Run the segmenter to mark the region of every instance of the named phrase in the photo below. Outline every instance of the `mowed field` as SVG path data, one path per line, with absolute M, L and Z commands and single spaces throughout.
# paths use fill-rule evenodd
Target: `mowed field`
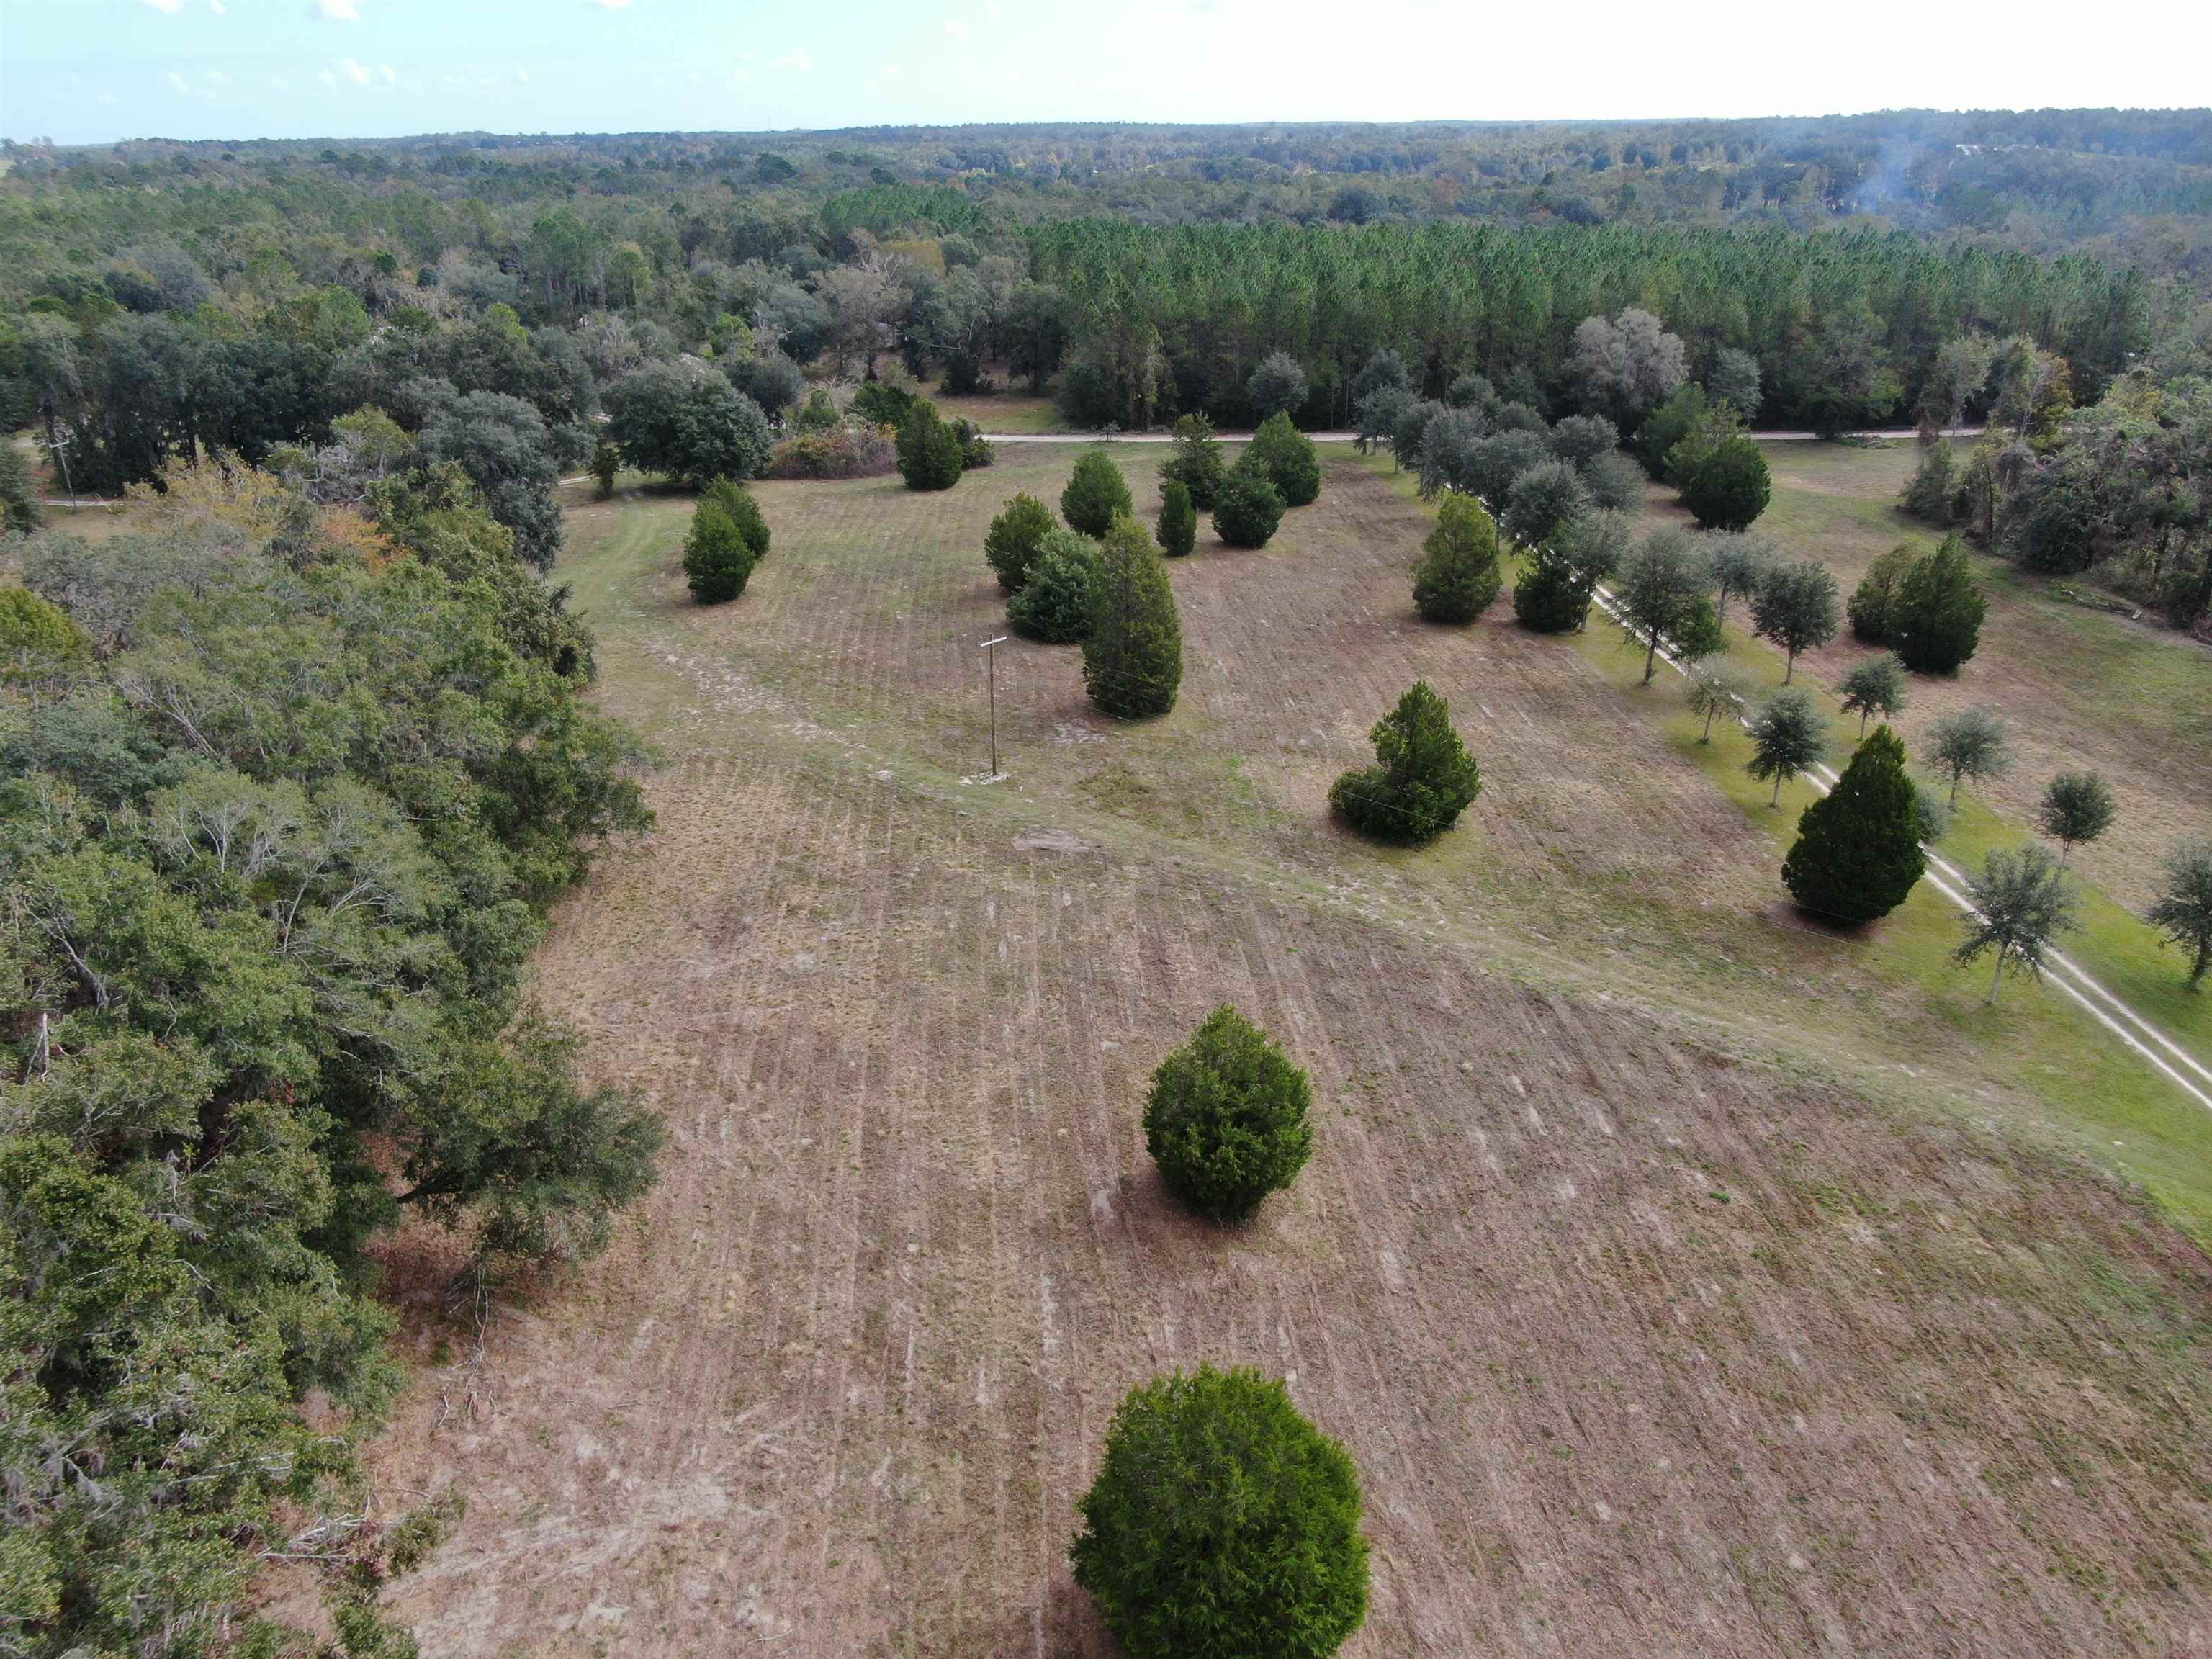
M 1156 1370 L 1206 1361 L 1266 1368 L 1359 1465 L 1374 1549 L 1374 1611 L 1350 1654 L 2185 1654 L 2212 1650 L 2212 1262 L 2124 1179 L 2140 1174 L 2185 1218 L 2212 1140 L 2124 1058 L 2087 1060 L 2064 1005 L 2023 984 L 1992 1014 L 1884 958 L 1882 932 L 1846 941 L 1803 929 L 1780 907 L 1771 837 L 1675 741 L 1671 690 L 1635 691 L 1592 645 L 1528 638 L 1499 609 L 1468 631 L 1431 630 L 1412 617 L 1406 573 L 1428 520 L 1383 477 L 1348 455 L 1263 553 L 1201 547 L 1173 571 L 1186 638 L 1182 702 L 1163 721 L 1120 727 L 1090 710 L 1072 648 L 1000 647 L 1000 784 L 988 785 L 981 639 L 1005 630 L 981 533 L 1013 489 L 1054 499 L 1079 451 L 1012 447 L 951 493 L 916 497 L 891 480 L 758 487 L 776 544 L 738 604 L 692 608 L 676 568 L 685 498 L 575 506 L 563 575 L 602 635 L 603 699 L 661 744 L 657 830 L 563 908 L 540 958 L 540 994 L 586 1031 L 592 1072 L 647 1092 L 670 1124 L 666 1178 L 602 1261 L 500 1308 L 483 1343 L 421 1312 L 405 1338 L 417 1378 L 375 1462 L 393 1492 L 459 1483 L 471 1505 L 459 1534 L 389 1598 L 434 1654 L 1106 1654 L 1109 1646 L 1068 1575 L 1065 1550 L 1115 1402 Z M 1233 1231 L 1182 1214 L 1153 1176 L 1138 1120 L 1151 1067 L 1222 1000 L 1270 1027 L 1316 1079 L 1316 1154 L 1296 1188 Z M 1418 674 L 1449 697 L 1486 786 L 1460 829 L 1420 853 L 1373 849 L 1328 823 L 1328 781 L 1367 757 L 1365 730 Z M 1149 512 L 1158 453 L 1115 452 Z

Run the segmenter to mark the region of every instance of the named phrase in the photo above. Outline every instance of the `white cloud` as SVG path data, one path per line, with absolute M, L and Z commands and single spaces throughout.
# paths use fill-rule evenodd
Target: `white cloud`
M 588 3 L 601 9 L 611 11 L 627 9 L 631 3 L 631 0 L 588 0 Z
M 230 84 L 230 76 L 222 71 L 211 70 L 207 72 L 206 77 L 210 84 L 218 88 L 226 87 Z
M 879 75 L 888 77 L 898 77 L 902 72 L 902 65 L 896 63 L 887 63 L 881 65 L 878 71 Z
M 388 85 L 396 83 L 397 77 L 393 68 L 387 64 L 379 65 L 379 72 L 385 82 Z
M 360 22 L 361 15 L 356 0 L 314 0 L 315 9 L 325 20 Z
M 965 19 L 958 17 L 949 17 L 944 20 L 942 27 L 945 33 L 954 36 L 963 36 L 969 33 L 969 25 Z
M 111 93 L 102 93 L 99 94 L 96 101 L 102 106 L 116 106 L 119 101 L 116 95 Z
M 270 77 L 269 84 L 271 88 L 281 94 L 289 94 L 291 88 L 289 82 L 285 77 Z
M 531 79 L 529 70 L 519 68 L 514 71 L 514 78 L 517 82 L 526 83 Z
M 356 85 L 368 86 L 374 76 L 369 68 L 349 58 L 341 61 L 337 66 L 338 71 Z
M 337 86 L 337 77 L 334 72 L 327 69 L 319 72 L 318 80 L 328 88 L 335 90 Z
M 183 0 L 141 0 L 141 3 L 151 9 L 167 15 L 174 15 L 181 9 Z
M 191 95 L 191 89 L 182 76 L 174 70 L 168 71 L 166 77 L 172 88 L 179 94 Z
M 770 67 L 782 70 L 803 72 L 812 69 L 812 60 L 804 51 L 797 51 L 775 58 Z
M 210 0 L 210 9 L 216 16 L 228 15 L 228 8 L 224 0 Z

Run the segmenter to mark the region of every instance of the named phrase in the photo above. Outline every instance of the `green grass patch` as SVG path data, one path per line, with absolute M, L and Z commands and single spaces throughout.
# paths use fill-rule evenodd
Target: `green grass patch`
M 2043 1104 L 2045 1128 L 2140 1182 L 2198 1239 L 2212 1239 L 2212 1115 L 2183 1095 L 2055 988 L 2008 974 L 1996 1006 L 1987 1005 L 1987 967 L 1959 968 L 1950 957 L 1965 935 L 1960 911 L 1925 881 L 1899 909 L 1862 934 L 1828 934 L 1832 949 L 1877 979 L 1913 989 L 1932 1014 L 1985 1058 L 1992 1073 Z M 1801 779 L 1783 787 L 1779 810 L 1769 805 L 1772 787 L 1749 776 L 1752 742 L 1741 728 L 1716 722 L 1711 743 L 1699 742 L 1700 724 L 1680 701 L 1680 677 L 1664 669 L 1644 691 L 1673 741 L 1741 811 L 1771 834 L 1778 867 L 1795 838 L 1797 817 L 1817 795 L 1811 782 Z M 2143 925 L 2100 896 L 2083 907 L 2100 940 L 2108 935 L 2118 944 L 2094 950 L 2087 933 L 2068 944 L 2076 959 L 2150 1018 L 2160 1015 L 2131 994 L 2140 979 L 2104 970 L 2111 950 L 2125 951 L 2129 933 L 2148 934 Z M 1633 687 L 1642 676 L 1642 659 L 1610 620 L 1594 614 L 1590 629 L 1572 642 L 1614 683 Z M 1942 849 L 1948 858 L 1979 863 L 1977 835 L 2008 846 L 2025 838 L 1961 797 L 1963 811 Z M 1833 756 L 1845 759 L 1856 723 L 1838 720 Z M 1956 1103 L 1972 1115 L 1984 1104 L 1969 1096 Z
M 2203 1058 L 2212 1043 L 2212 996 L 2186 988 L 2187 956 L 2165 944 L 2157 930 L 2095 886 L 2069 876 L 2078 896 L 2078 929 L 2062 937 L 2059 947 L 2106 988 Z M 2014 850 L 2038 840 L 2023 828 L 1989 810 L 1963 789 L 1950 825 L 1936 850 L 1960 868 L 1977 874 L 1991 850 Z
M 2055 988 L 2008 974 L 1997 1006 L 1987 1006 L 1988 968 L 1957 968 L 1950 957 L 1965 935 L 1960 911 L 1927 882 L 1898 911 L 1865 933 L 1844 936 L 1804 923 L 1806 935 L 1880 983 L 1903 991 L 1985 1062 L 1991 1081 L 2011 1086 L 2035 1110 L 2040 1132 L 2140 1181 L 2195 1237 L 2212 1242 L 2212 1117 Z M 1749 776 L 1750 738 L 1739 726 L 1717 721 L 1709 744 L 1682 700 L 1682 677 L 1663 665 L 1649 687 L 1639 687 L 1644 656 L 1615 623 L 1595 610 L 1588 631 L 1560 644 L 1580 652 L 1613 684 L 1644 698 L 1672 740 L 1745 815 L 1769 832 L 1776 851 L 1778 910 L 1787 907 L 1778 870 L 1815 790 L 1802 779 L 1783 788 L 1779 810 L 1769 805 L 1771 787 Z M 2062 947 L 2112 993 L 2200 1053 L 2212 1028 L 2212 1000 L 2185 991 L 2181 962 L 2148 925 L 2100 890 L 2080 882 L 2081 927 Z M 1938 850 L 1954 864 L 1977 870 L 1990 848 L 2025 845 L 2032 835 L 1961 792 L 1960 807 Z M 1781 653 L 1747 633 L 1744 611 L 1732 603 L 1725 662 L 1753 686 L 1778 686 L 1784 669 Z M 1408 500 L 1419 500 L 1416 479 L 1379 454 L 1364 462 Z M 1856 744 L 1857 722 L 1836 714 L 1829 759 L 1839 768 Z M 1997 1100 L 1954 1093 L 1952 1104 L 1970 1115 L 2001 1109 Z M 2076 611 L 2070 618 L 2112 629 L 2112 619 Z M 1796 680 L 1825 695 L 1802 664 Z M 1848 1044 L 1851 1020 L 1830 1028 Z M 1842 450 L 1852 460 L 1884 453 Z M 1821 1021 L 1808 1020 L 1807 1036 L 1817 1038 Z
M 1012 392 L 987 394 L 939 395 L 932 398 L 945 419 L 967 418 L 987 433 L 1036 434 L 1073 431 L 1053 398 Z

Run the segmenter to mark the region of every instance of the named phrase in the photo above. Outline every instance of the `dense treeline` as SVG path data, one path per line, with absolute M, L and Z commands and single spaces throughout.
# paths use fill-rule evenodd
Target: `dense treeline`
M 1353 374 L 1377 347 L 1397 349 L 1423 391 L 1440 396 L 1457 374 L 1481 373 L 1509 396 L 1539 407 L 1555 400 L 1577 325 L 1632 305 L 1655 312 L 1690 348 L 1692 373 L 1702 375 L 1727 348 L 1750 352 L 1765 376 L 1759 420 L 1832 428 L 1884 420 L 1916 400 L 1940 348 L 1964 329 L 2029 334 L 2066 358 L 2081 396 L 2092 397 L 2142 339 L 2147 309 L 2140 278 L 2080 258 L 2051 262 L 1970 247 L 1940 248 L 1899 232 L 1818 235 L 1618 227 L 1515 232 L 1480 226 L 1312 228 L 1262 226 L 1151 228 L 1097 219 L 1032 230 L 1036 274 L 1067 296 L 1071 403 L 1087 417 L 1149 425 L 1186 408 L 1240 424 L 1251 417 L 1244 382 L 1269 351 L 1289 352 L 1308 372 L 1307 422 L 1349 422 Z
M 2064 578 L 2089 574 L 2181 627 L 2204 629 L 2212 616 L 2212 327 L 2160 340 L 2144 361 L 2115 379 L 2095 402 L 2073 408 L 2065 363 L 2023 338 L 2004 343 L 1969 336 L 1948 349 L 1926 412 L 1928 425 L 1919 468 L 1903 496 L 1905 508 L 1931 524 L 1951 528 L 2035 571 Z M 1971 444 L 1946 441 L 1931 429 L 1944 418 L 1946 401 L 1985 413 L 1987 428 Z
M 15 544 L 28 587 L 0 590 L 0 1000 L 9 1055 L 0 1091 L 0 1648 L 24 1653 L 306 1652 L 249 1615 L 249 1586 L 264 1559 L 330 1568 L 346 1651 L 399 1656 L 413 1645 L 379 1631 L 374 1587 L 430 1544 L 453 1506 L 437 1499 L 404 1520 L 367 1507 L 353 1449 L 394 1388 L 370 1245 L 409 1214 L 461 1231 L 486 1268 L 574 1260 L 605 1242 L 614 1212 L 652 1181 L 659 1124 L 624 1096 L 578 1080 L 572 1036 L 523 1002 L 522 976 L 547 904 L 580 880 L 603 838 L 645 826 L 629 735 L 587 708 L 592 642 L 450 465 L 383 480 L 356 507 L 327 507 L 263 473 L 212 464 L 174 473 L 132 532 L 95 544 L 51 531 Z
M 1850 214 L 1876 213 L 1915 231 L 1996 238 L 2047 252 L 2089 236 L 2152 242 L 2140 229 L 2162 219 L 2203 217 L 2212 202 L 2212 115 L 2198 111 L 1903 112 L 1805 119 L 1517 123 L 1303 124 L 1189 127 L 1082 125 L 873 129 L 846 132 L 510 137 L 447 135 L 349 143 L 171 143 L 161 141 L 64 151 L 12 145 L 8 153 L 27 183 L 65 176 L 80 188 L 251 188 L 273 196 L 260 211 L 315 211 L 312 191 L 329 179 L 399 203 L 390 231 L 439 198 L 473 198 L 487 205 L 570 198 L 646 201 L 673 191 L 711 196 L 770 190 L 805 200 L 877 185 L 944 185 L 1020 220 L 1110 213 L 1150 222 L 1454 217 L 1501 221 L 1782 222 L 1803 229 Z
M 348 413 L 378 409 L 434 456 L 459 462 L 529 558 L 550 560 L 559 541 L 550 481 L 591 459 L 601 413 L 634 465 L 686 477 L 764 467 L 774 428 L 817 376 L 938 375 L 957 394 L 1001 375 L 1042 390 L 1066 363 L 1065 400 L 1085 420 L 1148 425 L 1193 410 L 1235 424 L 1257 418 L 1249 377 L 1275 353 L 1297 368 L 1302 422 L 1350 422 L 1352 370 L 1378 345 L 1401 351 L 1424 395 L 1476 372 L 1516 402 L 1556 415 L 1575 328 L 1631 305 L 1655 313 L 1689 345 L 1691 374 L 1710 381 L 1733 352 L 1759 371 L 1759 420 L 1838 428 L 1909 414 L 1943 344 L 1966 332 L 2027 337 L 2065 362 L 2072 400 L 2088 404 L 2152 329 L 2187 313 L 2197 219 L 2172 221 L 2147 281 L 2102 221 L 2054 234 L 2070 203 L 2106 199 L 2076 179 L 2034 200 L 2035 234 L 1967 229 L 1884 210 L 1944 240 L 1881 228 L 1869 204 L 1957 189 L 1956 166 L 2001 155 L 2006 167 L 2203 167 L 2203 117 L 2074 112 L 2045 117 L 1897 117 L 1838 123 L 1177 129 L 1029 128 L 938 133 L 531 140 L 448 137 L 345 146 L 141 144 L 64 152 L 18 146 L 0 185 L 0 425 L 37 430 L 64 487 L 105 493 L 155 476 L 167 459 L 221 448 L 259 464 L 289 446 L 319 451 Z M 623 384 L 650 370 L 651 418 L 624 423 Z M 2023 254 L 2097 238 L 2101 258 Z

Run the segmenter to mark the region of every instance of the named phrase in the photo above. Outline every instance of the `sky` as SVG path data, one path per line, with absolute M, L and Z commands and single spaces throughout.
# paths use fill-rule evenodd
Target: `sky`
M 78 143 L 132 138 L 350 137 L 473 130 L 513 132 L 769 130 L 966 122 L 1505 119 L 1824 114 L 1888 107 L 2172 106 L 2212 102 L 2212 9 L 2199 0 L 2104 0 L 2093 7 L 2025 0 L 2002 11 L 1889 0 L 1816 8 L 1786 0 L 1486 4 L 1478 0 L 0 0 L 0 137 Z

